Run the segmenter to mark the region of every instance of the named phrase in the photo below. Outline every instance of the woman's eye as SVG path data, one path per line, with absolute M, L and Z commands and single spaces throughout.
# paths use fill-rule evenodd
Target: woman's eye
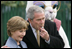
M 53 7 L 53 9 L 57 7 L 58 5 L 56 3 Z
M 22 32 L 21 30 L 20 32 Z

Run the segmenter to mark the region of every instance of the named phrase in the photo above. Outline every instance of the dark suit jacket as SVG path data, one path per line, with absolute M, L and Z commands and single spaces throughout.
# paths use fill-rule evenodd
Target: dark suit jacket
M 27 32 L 26 30 L 26 34 L 24 38 L 23 39 L 24 43 L 25 41 L 28 47 L 29 48 L 63 48 L 64 47 L 64 43 L 62 39 L 57 30 L 56 25 L 55 23 L 48 20 L 45 21 L 45 26 L 44 27 L 46 30 L 46 32 L 47 30 L 50 36 L 50 44 L 46 43 L 44 39 L 40 37 L 40 47 L 38 45 L 36 39 L 30 26 L 29 24 L 29 26 Z

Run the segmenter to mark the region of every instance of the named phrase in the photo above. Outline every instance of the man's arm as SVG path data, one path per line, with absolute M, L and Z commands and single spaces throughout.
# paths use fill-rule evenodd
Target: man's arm
M 50 40 L 50 44 L 49 45 L 53 48 L 63 48 L 64 46 L 64 42 L 60 35 L 59 34 L 58 30 L 57 32 L 56 24 L 53 22 L 47 20 L 45 23 L 45 28 L 47 31 L 49 35 Z

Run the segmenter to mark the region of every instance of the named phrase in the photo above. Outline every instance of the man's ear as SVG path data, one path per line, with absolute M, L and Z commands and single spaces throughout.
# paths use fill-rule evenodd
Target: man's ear
M 28 20 L 30 23 L 32 21 L 29 17 Z

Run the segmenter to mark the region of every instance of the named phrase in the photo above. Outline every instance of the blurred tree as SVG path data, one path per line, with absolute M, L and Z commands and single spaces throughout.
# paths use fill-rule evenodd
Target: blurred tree
M 1 5 L 11 6 L 12 7 L 16 7 L 21 6 L 19 7 L 24 7 L 25 4 L 26 6 L 26 1 L 1 1 Z
M 69 12 L 71 12 L 71 3 L 68 3 L 67 6 L 69 8 Z

